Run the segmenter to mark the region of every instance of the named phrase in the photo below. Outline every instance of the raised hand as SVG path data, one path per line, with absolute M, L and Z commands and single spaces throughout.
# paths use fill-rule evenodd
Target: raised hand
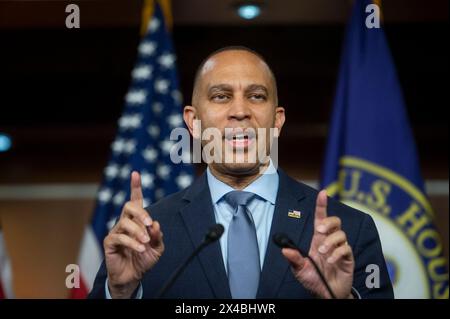
M 147 212 L 143 207 L 143 199 L 140 176 L 138 172 L 132 172 L 131 179 L 131 198 L 124 206 L 119 220 L 104 239 L 105 260 L 108 276 L 108 281 L 110 293 L 113 298 L 129 298 L 137 287 L 145 272 L 152 268 L 158 261 L 164 250 L 163 236 L 160 225 L 157 221 L 153 221 Z
M 315 262 L 321 270 L 331 289 L 337 298 L 351 298 L 351 289 L 353 280 L 354 264 L 353 252 L 347 241 L 346 235 L 341 228 L 341 220 L 336 216 L 327 217 L 327 198 L 326 191 L 322 190 L 317 197 L 314 222 L 314 233 L 309 251 L 309 255 Z M 332 298 L 323 283 L 314 267 L 309 259 L 304 257 L 296 250 L 288 248 L 283 248 L 282 253 L 290 263 L 295 276 L 303 286 L 319 297 L 324 298 Z

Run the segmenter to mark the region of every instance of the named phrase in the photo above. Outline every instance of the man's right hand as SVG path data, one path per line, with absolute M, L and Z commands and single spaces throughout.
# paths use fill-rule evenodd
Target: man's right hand
M 137 288 L 145 272 L 152 268 L 158 261 L 164 250 L 163 235 L 160 228 L 160 224 L 156 221 L 153 221 L 147 212 L 143 207 L 143 199 L 140 176 L 138 172 L 132 172 L 131 179 L 131 199 L 124 206 L 119 220 L 106 237 L 104 241 L 105 259 L 108 277 L 109 290 L 112 298 L 130 298 L 135 289 Z

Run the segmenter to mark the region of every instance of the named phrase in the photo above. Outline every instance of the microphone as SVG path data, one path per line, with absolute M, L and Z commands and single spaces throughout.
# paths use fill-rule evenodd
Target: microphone
M 210 244 L 218 240 L 222 235 L 224 231 L 224 227 L 220 224 L 216 224 L 209 228 L 209 229 L 205 236 L 203 241 L 179 267 L 177 267 L 170 277 L 160 290 L 156 296 L 157 299 L 161 298 L 168 290 L 174 283 L 178 277 L 179 277 L 186 267 L 195 256 L 198 255 L 201 250 Z
M 219 224 L 216 224 L 209 228 L 209 229 L 204 239 L 204 243 L 209 244 L 219 239 L 222 235 L 224 231 L 224 229 L 223 225 Z
M 272 236 L 273 241 L 278 247 L 283 248 L 289 248 L 294 249 L 300 252 L 300 254 L 306 258 L 308 258 L 314 267 L 324 285 L 333 299 L 336 299 L 336 297 L 321 271 L 314 260 L 308 254 L 303 251 L 298 247 L 295 244 L 286 234 L 282 233 L 277 233 Z

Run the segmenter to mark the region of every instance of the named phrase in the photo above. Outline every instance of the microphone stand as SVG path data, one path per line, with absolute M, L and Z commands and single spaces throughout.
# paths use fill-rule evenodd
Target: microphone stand
M 329 294 L 331 295 L 332 299 L 337 299 L 336 296 L 329 285 L 320 269 L 314 260 L 306 253 L 301 251 L 287 235 L 282 233 L 276 233 L 278 234 L 274 234 L 272 239 L 275 244 L 281 248 L 289 248 L 294 249 L 298 251 L 306 258 L 308 258 L 318 274 L 321 280 L 325 286 Z
M 221 224 L 216 224 L 210 228 L 204 239 L 200 245 L 191 253 L 181 265 L 177 267 L 168 280 L 159 291 L 155 298 L 159 299 L 163 296 L 174 283 L 194 257 L 198 255 L 201 250 L 208 245 L 217 240 L 223 235 L 224 229 Z
M 165 284 L 160 290 L 156 296 L 157 299 L 160 299 L 174 283 L 179 276 L 180 276 L 187 264 L 189 264 L 192 259 L 206 246 L 210 243 L 203 241 L 185 261 L 179 266 L 177 268 L 172 274 L 168 281 Z

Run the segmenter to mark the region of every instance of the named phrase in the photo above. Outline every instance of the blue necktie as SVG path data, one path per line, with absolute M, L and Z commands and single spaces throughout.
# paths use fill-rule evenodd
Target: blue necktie
M 239 191 L 233 191 L 228 193 L 224 196 L 225 200 L 234 208 L 233 218 L 229 226 L 228 233 L 228 256 L 227 260 L 228 268 L 228 277 L 231 294 L 233 299 L 254 299 L 258 290 L 260 275 L 260 264 L 259 251 L 255 226 L 251 214 L 247 210 L 246 205 L 251 201 L 255 194 L 249 192 Z

